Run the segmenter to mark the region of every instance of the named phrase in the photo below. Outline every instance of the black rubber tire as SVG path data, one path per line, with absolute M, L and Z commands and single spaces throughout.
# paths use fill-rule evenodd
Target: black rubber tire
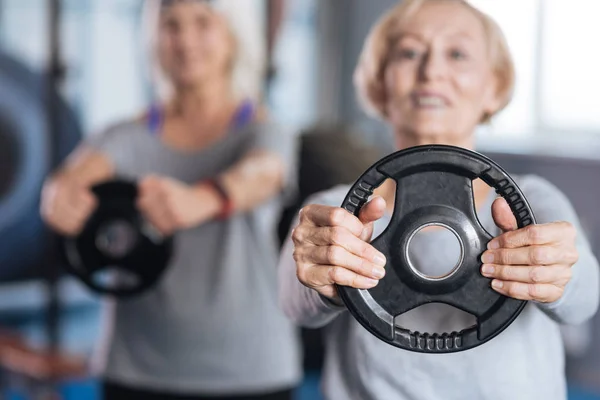
M 58 143 L 57 161 L 61 161 L 72 151 L 82 137 L 80 125 L 73 111 L 57 93 L 48 93 L 44 76 L 35 73 L 10 56 L 0 53 L 0 121 L 0 156 L 3 164 L 0 170 L 0 180 L 3 184 L 0 188 L 0 275 L 0 281 L 14 281 L 39 277 L 43 270 L 45 240 L 44 227 L 39 214 L 39 203 L 41 187 L 45 178 L 51 171 L 53 143 Z M 48 100 L 56 103 L 59 109 L 60 128 L 57 137 L 51 137 L 48 129 L 46 104 Z

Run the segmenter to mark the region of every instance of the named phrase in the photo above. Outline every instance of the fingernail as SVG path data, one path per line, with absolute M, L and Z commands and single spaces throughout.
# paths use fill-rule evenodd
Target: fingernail
M 498 280 L 493 280 L 491 284 L 493 288 L 497 289 L 501 289 L 503 286 L 503 282 Z
M 371 279 L 367 278 L 366 281 L 367 286 L 370 288 L 374 287 L 378 284 L 378 280 Z
M 383 268 L 379 268 L 377 267 L 372 269 L 372 276 L 378 279 L 379 279 L 383 278 L 385 274 L 385 270 Z
M 487 248 L 490 249 L 498 249 L 499 247 L 499 242 L 495 240 L 491 240 L 493 241 L 488 242 Z
M 495 269 L 493 266 L 488 265 L 484 265 L 482 268 L 482 273 L 487 276 L 491 276 L 494 273 Z
M 493 253 L 487 253 L 487 252 L 482 255 L 482 262 L 485 263 L 491 263 L 494 261 L 494 257 Z
M 386 265 L 386 259 L 383 255 L 379 254 L 378 254 L 374 256 L 373 261 L 376 264 L 382 266 L 382 267 Z

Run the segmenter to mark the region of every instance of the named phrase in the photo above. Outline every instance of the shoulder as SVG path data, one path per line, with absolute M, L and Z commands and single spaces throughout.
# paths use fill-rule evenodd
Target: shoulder
M 292 138 L 296 136 L 296 131 L 289 125 L 270 119 L 265 119 L 263 120 L 255 120 L 247 125 L 246 129 L 253 134 L 260 136 L 272 136 L 288 138 Z
M 145 128 L 144 122 L 136 118 L 134 119 L 124 120 L 118 121 L 105 127 L 100 133 L 103 134 L 115 135 L 122 134 L 131 134 L 131 132 L 138 132 L 144 128 Z
M 297 136 L 294 131 L 290 126 L 269 120 L 262 121 L 254 121 L 245 127 L 243 132 L 235 134 L 235 137 L 239 137 L 242 142 L 244 142 L 249 149 L 268 151 L 282 156 L 287 159 L 296 159 L 295 155 L 298 147 Z

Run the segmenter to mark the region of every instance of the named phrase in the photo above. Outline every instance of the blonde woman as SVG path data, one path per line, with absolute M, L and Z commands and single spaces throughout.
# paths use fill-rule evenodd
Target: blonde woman
M 555 186 L 537 176 L 517 176 L 517 181 L 534 210 L 538 224 L 519 230 L 507 203 L 482 181 L 474 182 L 475 199 L 481 224 L 494 236 L 482 258 L 482 274 L 491 279 L 492 288 L 504 295 L 530 301 L 516 321 L 496 338 L 474 349 L 453 354 L 433 355 L 404 351 L 379 340 L 353 319 L 340 300 L 335 284 L 364 289 L 373 288 L 386 273 L 386 260 L 369 242 L 388 225 L 393 208 L 394 185 L 383 184 L 357 218 L 340 208 L 349 187 L 340 187 L 315 195 L 302 210 L 293 233 L 286 243 L 280 261 L 280 301 L 287 315 L 295 322 L 308 327 L 326 327 L 326 353 L 323 386 L 326 399 L 388 400 L 529 399 L 557 400 L 566 398 L 563 345 L 558 325 L 583 322 L 596 312 L 598 305 L 598 265 L 582 232 L 576 214 L 568 200 Z M 514 81 L 514 70 L 509 51 L 499 27 L 487 16 L 462 0 L 405 0 L 385 14 L 370 33 L 356 71 L 356 87 L 366 107 L 391 125 L 395 133 L 396 150 L 424 144 L 447 144 L 473 149 L 476 126 L 490 119 L 510 102 Z M 403 315 L 401 324 L 413 330 L 432 332 L 460 330 L 468 327 L 472 318 L 459 310 L 439 304 L 429 304 Z M 430 275 L 443 275 L 445 271 L 435 271 L 451 253 L 453 239 L 440 230 L 430 230 L 412 244 L 419 250 L 410 257 L 416 265 L 428 263 Z
M 295 153 L 293 137 L 267 121 L 256 103 L 240 96 L 235 86 L 239 44 L 229 21 L 214 2 L 195 0 L 146 1 L 154 36 L 151 42 L 157 59 L 163 102 L 152 105 L 143 117 L 120 123 L 84 142 L 75 153 L 46 183 L 42 197 L 42 213 L 49 226 L 66 235 L 77 235 L 97 203 L 89 188 L 93 184 L 117 177 L 136 180 L 139 187 L 138 207 L 152 224 L 163 233 L 175 235 L 175 251 L 167 271 L 158 285 L 140 297 L 116 302 L 110 309 L 104 337 L 103 359 L 104 399 L 288 399 L 301 374 L 301 361 L 295 329 L 278 308 L 276 293 L 277 219 L 283 202 L 294 190 L 293 176 Z

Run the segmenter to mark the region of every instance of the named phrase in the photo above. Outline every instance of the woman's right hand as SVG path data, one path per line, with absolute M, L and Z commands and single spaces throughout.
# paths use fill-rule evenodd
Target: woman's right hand
M 85 223 L 97 205 L 97 200 L 88 186 L 83 185 L 74 179 L 65 176 L 52 178 L 45 183 L 42 191 L 41 202 L 41 214 L 43 219 L 52 229 L 61 234 L 68 236 L 74 236 L 80 233 Z
M 369 244 L 373 231 L 373 222 L 382 217 L 386 207 L 385 201 L 380 197 L 375 197 L 362 208 L 358 218 L 342 208 L 319 205 L 308 205 L 300 211 L 299 223 L 292 233 L 294 245 L 294 255 L 298 278 L 302 284 L 315 290 L 327 298 L 338 300 L 338 295 L 335 284 L 362 289 L 373 288 L 385 274 L 384 267 L 386 263 L 385 256 Z

